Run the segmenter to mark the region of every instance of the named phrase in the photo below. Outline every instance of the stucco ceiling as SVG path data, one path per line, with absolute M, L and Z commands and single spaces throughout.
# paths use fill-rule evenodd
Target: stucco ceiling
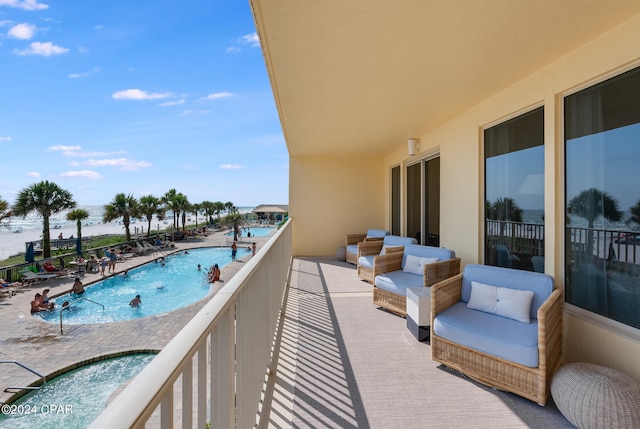
M 405 144 L 408 137 L 420 136 L 492 95 L 522 79 L 606 31 L 640 13 L 640 1 L 636 0 L 374 0 L 327 0 L 311 1 L 289 0 L 250 0 L 252 6 L 287 144 L 291 155 L 324 155 L 352 153 L 382 154 Z

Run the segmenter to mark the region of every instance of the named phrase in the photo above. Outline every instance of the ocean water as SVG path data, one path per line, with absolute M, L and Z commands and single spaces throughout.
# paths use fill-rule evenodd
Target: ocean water
M 42 217 L 34 212 L 23 218 L 15 216 L 7 220 L 0 222 L 0 231 L 33 230 L 42 230 Z M 78 206 L 77 209 L 84 209 L 89 213 L 89 217 L 81 222 L 85 226 L 103 224 L 104 205 L 93 206 Z M 52 231 L 64 227 L 76 227 L 76 222 L 67 220 L 68 210 L 53 215 L 50 219 L 50 227 Z M 164 226 L 164 222 L 170 223 L 173 218 L 172 211 L 167 211 L 167 219 L 161 221 L 154 217 L 152 221 L 152 225 L 160 224 Z M 147 224 L 147 219 L 134 219 L 132 221 L 133 229 L 137 223 L 146 228 Z M 255 207 L 238 207 L 239 213 L 250 213 Z M 201 222 L 206 218 L 200 213 L 197 220 Z M 188 213 L 187 218 L 191 218 L 195 222 L 195 217 L 192 213 Z M 121 221 L 112 221 L 111 224 L 116 224 L 121 223 Z

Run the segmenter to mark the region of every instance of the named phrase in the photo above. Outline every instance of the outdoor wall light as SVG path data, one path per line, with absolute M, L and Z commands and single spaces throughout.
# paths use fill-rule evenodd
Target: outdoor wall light
M 419 149 L 419 143 L 418 139 L 414 138 L 409 138 L 408 141 L 408 152 L 409 156 L 414 156 L 416 153 L 418 147 Z

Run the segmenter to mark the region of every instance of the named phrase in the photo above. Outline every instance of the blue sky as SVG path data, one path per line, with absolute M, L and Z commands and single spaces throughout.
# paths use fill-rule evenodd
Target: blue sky
M 12 204 L 19 190 L 46 179 L 71 192 L 79 205 L 106 205 L 118 193 L 160 196 L 173 187 L 195 203 L 203 201 L 231 201 L 237 206 L 288 203 L 288 156 L 248 1 L 244 0 L 116 1 L 56 0 L 0 0 L 0 197 Z

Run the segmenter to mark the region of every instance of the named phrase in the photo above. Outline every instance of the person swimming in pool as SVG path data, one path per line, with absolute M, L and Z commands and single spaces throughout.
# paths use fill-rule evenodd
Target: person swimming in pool
M 130 301 L 129 305 L 134 308 L 136 308 L 140 306 L 141 304 L 141 299 L 140 295 L 136 295 L 136 297 Z

